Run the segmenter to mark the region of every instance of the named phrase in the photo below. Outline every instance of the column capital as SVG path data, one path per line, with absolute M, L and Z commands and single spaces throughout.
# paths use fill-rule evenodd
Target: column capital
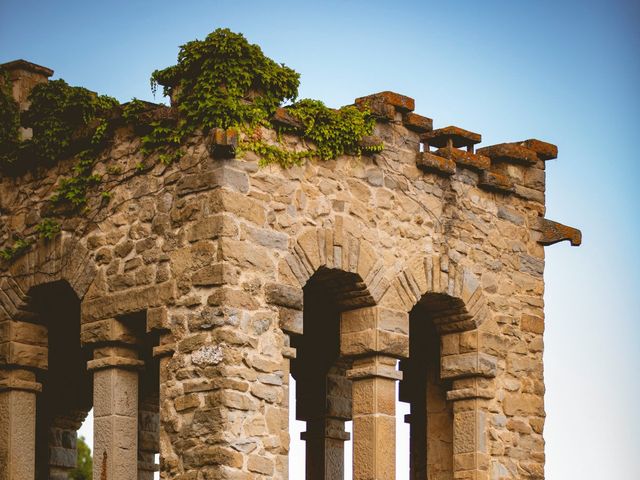
M 42 385 L 35 381 L 35 375 L 33 372 L 16 369 L 6 370 L 0 370 L 0 392 L 18 390 L 35 393 L 40 393 L 42 390 Z
M 397 358 L 383 355 L 370 355 L 372 356 L 362 357 L 355 359 L 351 367 L 346 373 L 347 378 L 352 379 L 361 379 L 377 377 L 378 378 L 384 378 L 394 380 L 402 380 L 403 375 L 401 371 L 397 370 Z
M 114 368 L 138 370 L 142 370 L 144 367 L 144 361 L 127 357 L 115 356 L 106 357 L 87 361 L 87 370 L 92 371 L 110 368 Z

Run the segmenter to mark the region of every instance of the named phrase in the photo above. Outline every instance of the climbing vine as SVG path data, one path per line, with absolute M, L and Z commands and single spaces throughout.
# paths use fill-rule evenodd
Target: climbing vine
M 0 69 L 0 165 L 12 165 L 16 160 L 19 147 L 19 130 L 20 122 L 18 105 L 14 100 L 11 91 L 11 84 L 6 71 Z
M 51 199 L 51 210 L 71 215 L 86 210 L 89 192 L 102 182 L 102 176 L 94 173 L 95 160 L 109 143 L 116 123 L 129 125 L 141 141 L 141 150 L 145 157 L 167 164 L 178 161 L 183 154 L 183 144 L 197 132 L 205 133 L 214 128 L 237 128 L 241 133 L 240 151 L 253 150 L 261 157 L 261 165 L 274 163 L 287 167 L 301 164 L 306 158 L 331 159 L 344 154 L 360 155 L 364 150 L 379 151 L 383 146 L 361 147 L 361 140 L 373 132 L 375 122 L 370 112 L 351 106 L 333 109 L 316 100 L 298 100 L 299 73 L 265 56 L 260 47 L 249 43 L 244 36 L 226 29 L 217 29 L 202 40 L 194 40 L 180 47 L 177 64 L 151 73 L 151 88 L 155 95 L 158 86 L 163 86 L 163 94 L 171 97 L 172 109 L 164 108 L 166 115 L 152 115 L 163 107 L 136 99 L 121 106 L 114 98 L 96 94 L 84 88 L 70 86 L 63 80 L 55 80 L 35 86 L 29 95 L 30 108 L 21 114 L 9 91 L 10 83 L 6 77 L 0 79 L 0 171 L 18 173 L 40 166 L 49 167 L 63 158 L 74 156 L 76 160 L 72 175 L 61 179 Z M 40 238 L 51 239 L 60 231 L 60 224 L 52 218 L 45 218 L 35 229 Z M 294 134 L 314 145 L 302 152 L 290 150 L 282 139 L 282 134 Z M 0 258 L 13 258 L 27 248 L 32 240 L 19 238 L 12 246 L 0 251 Z M 283 106 L 294 121 L 290 125 L 272 122 L 275 111 Z M 266 142 L 261 133 L 263 126 L 277 131 L 277 142 Z M 20 126 L 32 129 L 32 138 L 20 141 Z M 145 171 L 147 161 L 139 163 L 135 171 Z M 99 194 L 108 201 L 111 192 L 105 191 Z

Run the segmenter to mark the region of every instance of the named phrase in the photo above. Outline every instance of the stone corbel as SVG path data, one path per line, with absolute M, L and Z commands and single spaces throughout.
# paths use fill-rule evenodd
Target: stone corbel
M 551 245 L 566 240 L 570 241 L 572 246 L 579 246 L 582 242 L 582 235 L 581 231 L 575 228 L 567 226 L 557 222 L 543 218 L 540 218 L 538 225 L 538 229 L 541 235 L 537 242 L 545 246 Z

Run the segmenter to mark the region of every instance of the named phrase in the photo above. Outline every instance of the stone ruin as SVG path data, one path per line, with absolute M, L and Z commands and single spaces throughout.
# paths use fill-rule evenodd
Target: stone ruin
M 534 139 L 475 148 L 482 136 L 454 126 L 432 130 L 432 120 L 414 113 L 414 99 L 388 91 L 355 100 L 368 102 L 377 118 L 375 135 L 384 142 L 384 151 L 359 158 L 346 156 L 330 161 L 308 161 L 300 167 L 258 166 L 259 158 L 252 151 L 237 155 L 237 135 L 219 129 L 192 139 L 181 162 L 167 166 L 159 164 L 115 184 L 110 202 L 87 221 L 69 218 L 56 238 L 36 242 L 24 255 L 0 267 L 0 480 L 66 479 L 76 460 L 76 432 L 91 408 L 94 413 L 94 480 L 148 480 L 159 468 L 161 479 L 288 479 L 288 408 L 306 423 L 306 479 L 344 479 L 345 422 L 353 420 L 353 479 L 395 479 L 396 386 L 400 401 L 410 403 L 410 478 L 435 480 L 544 479 L 543 276 L 545 246 L 563 240 L 580 245 L 580 232 L 545 218 L 545 162 L 557 157 L 556 146 Z M 0 238 L 6 245 L 8 231 L 32 231 L 59 178 L 74 165 L 66 160 L 44 171 L 0 178 Z M 123 127 L 96 166 L 117 165 L 124 177 L 140 163 L 139 141 Z M 28 108 L 27 94 L 35 84 L 46 81 L 52 70 L 23 61 L 6 64 L 20 108 Z M 289 374 L 297 380 L 296 405 L 288 405 Z M 310 148 L 297 137 L 289 136 L 291 148 Z

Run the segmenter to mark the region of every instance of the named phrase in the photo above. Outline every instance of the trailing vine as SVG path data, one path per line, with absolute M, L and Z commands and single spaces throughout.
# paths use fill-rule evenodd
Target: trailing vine
M 102 182 L 102 176 L 94 173 L 95 161 L 111 139 L 115 125 L 128 124 L 141 141 L 141 151 L 145 157 L 167 164 L 178 161 L 183 154 L 183 146 L 188 139 L 199 132 L 205 133 L 214 128 L 237 128 L 241 133 L 240 151 L 250 150 L 261 156 L 261 166 L 274 163 L 286 168 L 312 157 L 327 161 L 344 154 L 359 155 L 365 151 L 379 151 L 383 146 L 360 147 L 361 140 L 373 132 L 375 122 L 370 112 L 349 106 L 334 110 L 316 100 L 305 99 L 297 102 L 299 74 L 292 69 L 265 56 L 260 47 L 249 43 L 244 36 L 226 29 L 217 29 L 202 40 L 194 40 L 180 47 L 177 65 L 152 72 L 151 85 L 154 96 L 159 85 L 163 87 L 163 94 L 171 97 L 172 109 L 135 99 L 121 106 L 114 98 L 96 94 L 84 88 L 70 86 L 63 80 L 55 80 L 35 86 L 29 95 L 30 109 L 21 113 L 11 94 L 7 76 L 0 78 L 0 172 L 20 173 L 39 166 L 49 167 L 67 156 L 76 158 L 73 174 L 60 180 L 50 200 L 54 215 L 79 213 L 87 209 L 89 192 Z M 59 222 L 48 216 L 35 229 L 40 238 L 51 240 L 61 229 Z M 0 251 L 0 258 L 14 258 L 28 248 L 32 240 L 20 238 L 12 245 Z M 282 138 L 282 134 L 295 134 L 315 147 L 296 152 L 288 148 Z M 273 115 L 282 105 L 295 122 L 289 126 L 272 122 Z M 278 141 L 269 143 L 260 136 L 263 126 L 277 131 Z M 20 126 L 32 129 L 32 138 L 20 141 Z M 146 160 L 137 164 L 136 171 L 141 172 L 149 167 Z M 112 192 L 104 191 L 99 193 L 103 200 L 109 201 Z M 107 166 L 107 173 L 112 175 L 117 167 Z M 164 108 L 165 115 L 152 114 Z

